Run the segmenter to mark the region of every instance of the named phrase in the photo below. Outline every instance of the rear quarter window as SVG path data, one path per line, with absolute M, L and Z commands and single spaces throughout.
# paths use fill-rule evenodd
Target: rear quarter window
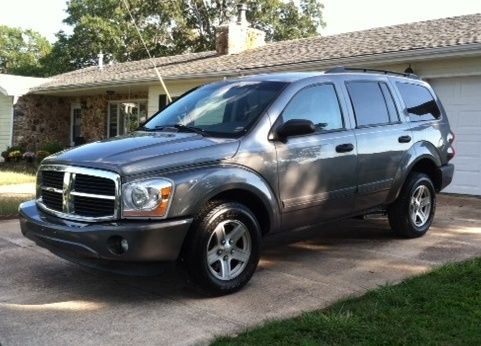
M 441 114 L 440 110 L 430 91 L 425 87 L 420 85 L 398 82 L 397 85 L 398 89 L 405 104 L 411 121 L 420 121 L 438 119 L 440 118 Z

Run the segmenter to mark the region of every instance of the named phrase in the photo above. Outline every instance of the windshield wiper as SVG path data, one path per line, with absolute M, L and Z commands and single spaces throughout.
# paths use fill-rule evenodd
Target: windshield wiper
M 167 125 L 158 125 L 153 128 L 149 128 L 144 126 L 139 128 L 138 130 L 145 131 L 155 131 L 162 130 L 170 128 L 174 128 L 180 131 L 197 133 L 203 136 L 207 135 L 206 134 L 205 130 L 202 129 L 197 127 L 182 125 L 184 124 L 171 124 Z

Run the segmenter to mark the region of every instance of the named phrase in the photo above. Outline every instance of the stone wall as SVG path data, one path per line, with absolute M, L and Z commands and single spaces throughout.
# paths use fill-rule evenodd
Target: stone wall
M 44 143 L 57 141 L 67 146 L 69 143 L 70 127 L 70 104 L 66 98 L 41 95 L 31 95 L 27 94 L 19 98 L 15 106 L 14 114 L 13 145 L 21 145 L 25 147 L 29 150 L 36 150 Z
M 70 138 L 71 104 L 76 103 L 81 105 L 82 113 L 82 135 L 87 142 L 95 141 L 106 138 L 107 134 L 108 110 L 108 102 L 122 100 L 147 99 L 148 95 L 147 92 L 126 95 L 128 94 L 117 94 L 109 95 L 105 94 L 73 97 L 62 97 L 28 94 L 20 97 L 15 106 L 14 127 L 14 132 L 13 141 L 14 145 L 22 145 L 31 150 L 37 150 L 43 144 L 49 142 L 56 141 L 62 143 L 65 147 L 70 146 Z

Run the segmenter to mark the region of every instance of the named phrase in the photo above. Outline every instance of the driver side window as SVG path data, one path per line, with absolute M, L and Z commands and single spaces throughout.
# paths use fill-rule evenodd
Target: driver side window
M 337 95 L 333 84 L 319 84 L 306 87 L 301 90 L 293 97 L 284 110 L 282 114 L 283 120 L 285 122 L 292 119 L 303 119 L 312 121 L 316 128 L 323 131 L 340 129 L 344 128 L 343 119 Z

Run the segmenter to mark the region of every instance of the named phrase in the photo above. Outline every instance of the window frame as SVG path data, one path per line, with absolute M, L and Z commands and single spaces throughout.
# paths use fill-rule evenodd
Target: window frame
M 352 111 L 355 124 L 354 129 L 361 129 L 375 127 L 394 125 L 402 123 L 400 116 L 400 111 L 396 102 L 393 92 L 390 87 L 390 83 L 386 80 L 372 79 L 353 79 L 344 81 L 346 91 L 348 96 Z M 349 83 L 373 83 L 377 84 L 385 104 L 386 109 L 388 116 L 389 122 L 371 124 L 363 125 L 358 125 L 358 120 L 356 114 L 356 109 L 355 109 L 351 94 L 349 91 Z M 380 85 L 381 83 L 386 86 L 390 94 L 393 105 L 397 115 L 397 120 L 392 122 L 389 110 L 386 98 L 382 89 Z
M 139 111 L 140 109 L 140 103 L 145 102 L 146 106 L 147 116 L 147 120 L 149 120 L 148 109 L 148 99 L 126 99 L 124 100 L 112 100 L 108 101 L 107 110 L 107 138 L 110 138 L 118 136 L 119 124 L 119 110 L 118 106 L 119 104 L 129 102 L 133 103 L 137 103 L 138 105 Z M 117 133 L 115 136 L 111 136 L 110 131 L 110 126 L 111 116 L 110 105 L 112 104 L 117 104 L 117 112 L 116 116 L 117 128 Z M 139 127 L 141 125 L 140 121 L 139 123 Z
M 335 83 L 330 81 L 325 82 L 317 82 L 304 86 L 300 89 L 295 92 L 283 108 L 279 115 L 276 128 L 280 126 L 285 123 L 283 115 L 285 111 L 289 105 L 299 93 L 309 88 L 326 85 L 331 85 L 334 90 L 339 108 L 342 124 L 343 127 L 336 129 L 324 130 L 320 129 L 316 129 L 316 131 L 312 133 L 303 135 L 291 136 L 293 138 L 331 133 L 346 131 L 347 129 L 346 124 L 345 113 L 341 103 L 340 94 Z
M 396 80 L 396 84 L 397 92 L 399 93 L 399 97 L 404 107 L 404 113 L 406 117 L 408 122 L 414 122 L 412 123 L 421 122 L 425 122 L 442 121 L 444 117 L 443 112 L 436 94 L 433 93 L 432 89 L 420 83 L 418 83 L 407 81 Z M 417 86 L 426 89 L 433 99 L 439 111 L 439 117 L 430 119 L 420 119 L 416 120 L 411 114 L 408 110 L 408 106 L 402 95 L 401 91 L 398 86 L 398 84 L 405 84 Z

